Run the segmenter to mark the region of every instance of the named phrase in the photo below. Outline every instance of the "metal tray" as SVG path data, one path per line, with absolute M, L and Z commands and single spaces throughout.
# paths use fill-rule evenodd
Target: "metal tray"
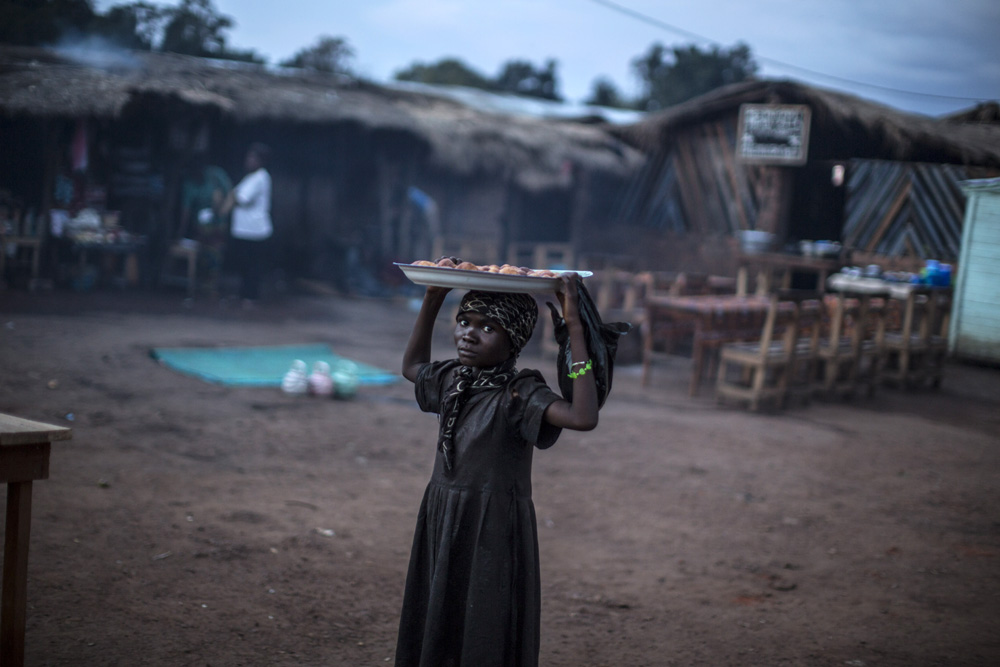
M 555 292 L 561 281 L 557 278 L 533 277 L 429 266 L 417 266 L 409 264 L 395 263 L 414 284 L 446 287 L 458 289 L 537 294 L 546 294 Z M 577 273 L 582 279 L 594 275 L 589 271 L 556 271 L 556 273 Z

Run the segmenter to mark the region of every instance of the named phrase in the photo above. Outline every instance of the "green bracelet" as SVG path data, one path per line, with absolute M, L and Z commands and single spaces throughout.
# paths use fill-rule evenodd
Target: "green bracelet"
M 586 372 L 592 369 L 592 360 L 589 359 L 585 362 L 577 362 L 571 366 L 575 366 L 583 364 L 583 368 L 578 371 L 569 372 L 567 376 L 571 379 L 575 379 L 582 376 L 586 374 Z

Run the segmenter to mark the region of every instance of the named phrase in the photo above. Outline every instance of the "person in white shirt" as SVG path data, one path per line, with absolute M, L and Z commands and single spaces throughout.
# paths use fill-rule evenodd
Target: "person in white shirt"
M 265 258 L 266 241 L 271 237 L 273 230 L 270 213 L 272 188 L 270 175 L 265 167 L 269 154 L 268 146 L 255 142 L 248 149 L 245 161 L 246 175 L 229 194 L 223 206 L 223 212 L 231 211 L 229 255 L 233 265 L 240 274 L 240 298 L 247 304 L 251 304 L 260 298 L 260 286 Z

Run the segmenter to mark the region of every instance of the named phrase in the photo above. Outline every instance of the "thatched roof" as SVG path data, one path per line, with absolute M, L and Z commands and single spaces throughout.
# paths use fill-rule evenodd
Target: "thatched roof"
M 1000 125 L 990 121 L 989 111 L 997 105 L 981 105 L 982 112 L 937 119 L 904 112 L 848 94 L 804 85 L 789 81 L 764 80 L 733 84 L 648 116 L 637 123 L 608 130 L 647 152 L 669 145 L 671 136 L 693 125 L 724 116 L 735 116 L 741 104 L 806 104 L 812 109 L 810 159 L 842 159 L 859 158 L 956 164 L 974 166 L 1000 167 Z
M 195 107 L 208 107 L 239 123 L 269 122 L 327 125 L 351 123 L 374 131 L 412 133 L 430 145 L 430 160 L 435 166 L 465 174 L 481 173 L 510 177 L 529 189 L 559 184 L 566 160 L 587 169 L 627 176 L 642 164 L 643 155 L 596 126 L 558 120 L 485 113 L 446 98 L 417 92 L 391 89 L 347 78 L 296 70 L 205 59 L 169 54 L 125 51 L 74 53 L 0 46 L 0 113 L 8 116 L 116 118 L 128 113 L 130 106 L 155 97 L 175 99 Z

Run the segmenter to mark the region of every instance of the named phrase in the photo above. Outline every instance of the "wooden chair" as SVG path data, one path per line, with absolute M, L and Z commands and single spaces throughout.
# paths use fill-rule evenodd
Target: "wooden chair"
M 197 289 L 197 273 L 199 257 L 199 242 L 189 239 L 181 239 L 169 245 L 160 275 L 160 285 L 172 285 L 185 287 L 189 297 L 193 297 Z
M 642 339 L 643 345 L 642 386 L 648 385 L 653 360 L 657 354 L 672 354 L 680 341 L 690 341 L 692 364 L 689 395 L 696 396 L 703 375 L 714 376 L 718 360 L 718 352 L 723 344 L 758 339 L 765 316 L 766 309 L 756 308 L 745 308 L 741 303 L 734 308 L 716 302 L 706 302 L 704 310 L 689 311 L 658 303 L 655 296 L 646 300 L 646 314 L 643 320 Z M 686 295 L 696 299 L 712 299 L 711 295 Z M 669 296 L 686 296 L 670 293 Z
M 952 294 L 951 290 L 918 286 L 910 288 L 902 300 L 893 300 L 893 304 L 901 309 L 899 328 L 885 332 L 879 363 L 878 377 L 880 381 L 907 387 L 916 387 L 928 382 L 935 388 L 939 387 L 942 379 L 944 360 L 947 353 L 947 340 Z
M 709 275 L 704 273 L 690 272 L 686 271 L 677 274 L 670 289 L 670 293 L 676 295 L 706 295 L 711 293 Z
M 714 326 L 709 330 L 704 331 L 693 343 L 693 363 L 692 374 L 709 378 L 716 378 L 722 347 L 731 344 L 751 344 L 760 339 L 763 324 L 766 320 L 766 312 L 737 310 L 719 315 Z M 694 396 L 694 382 L 689 393 Z
M 943 378 L 945 359 L 948 353 L 948 335 L 950 327 L 950 319 L 953 297 L 953 291 L 949 289 L 934 289 L 930 296 L 931 303 L 928 309 L 929 317 L 928 351 L 926 361 L 925 378 L 935 389 L 939 388 Z
M 676 317 L 666 313 L 657 312 L 650 314 L 646 309 L 642 309 L 640 334 L 643 340 L 643 386 L 645 386 L 653 356 L 659 352 L 672 354 L 680 342 L 691 338 L 696 330 L 693 318 Z M 708 294 L 708 275 L 669 271 L 646 271 L 635 275 L 636 293 L 650 296 L 660 294 L 677 296 Z
M 645 317 L 645 298 L 647 291 L 647 284 L 644 279 L 631 272 L 613 269 L 597 270 L 593 276 L 585 281 L 588 289 L 594 300 L 604 322 L 629 322 L 637 333 L 641 331 Z M 641 343 L 638 336 L 626 336 L 619 340 L 617 356 L 620 364 L 633 363 L 641 358 Z
M 799 306 L 795 355 L 788 373 L 788 395 L 786 400 L 794 399 L 807 405 L 816 394 L 820 375 L 819 346 L 822 332 L 824 311 L 822 294 L 816 291 L 813 298 L 804 295 Z
M 644 299 L 648 287 L 644 278 L 627 271 L 608 269 L 595 272 L 594 276 L 586 281 L 589 290 L 604 321 L 627 321 L 637 324 L 642 316 Z
M 815 318 L 804 316 L 807 311 L 806 302 L 814 302 L 809 311 L 815 312 L 818 295 L 815 291 L 782 290 L 771 293 L 759 340 L 753 342 L 729 343 L 722 346 L 719 355 L 716 394 L 718 402 L 736 401 L 746 403 L 751 410 L 758 411 L 766 402 L 781 408 L 786 404 L 799 373 L 808 362 L 815 346 L 812 332 Z
M 642 361 L 641 386 L 647 386 L 650 378 L 654 357 L 658 354 L 672 354 L 681 334 L 681 329 L 693 331 L 694 325 L 684 320 L 680 320 L 671 312 L 658 307 L 654 304 L 647 301 L 644 308 L 644 312 L 640 324 L 640 335 L 642 343 Z M 647 281 L 647 290 L 649 285 Z
M 200 289 L 215 292 L 221 279 L 224 249 L 228 234 L 216 225 L 204 228 L 189 218 L 187 214 L 182 214 L 165 253 L 159 272 L 159 285 L 171 285 L 185 288 L 188 297 L 194 297 Z M 192 226 L 198 228 L 197 238 L 189 238 L 186 234 L 191 230 Z
M 823 299 L 827 315 L 824 334 L 820 338 L 816 355 L 819 369 L 819 375 L 816 393 L 828 397 L 852 397 L 859 389 L 864 388 L 869 396 L 873 395 L 880 365 L 884 324 L 881 302 L 873 302 L 870 295 L 839 292 Z

